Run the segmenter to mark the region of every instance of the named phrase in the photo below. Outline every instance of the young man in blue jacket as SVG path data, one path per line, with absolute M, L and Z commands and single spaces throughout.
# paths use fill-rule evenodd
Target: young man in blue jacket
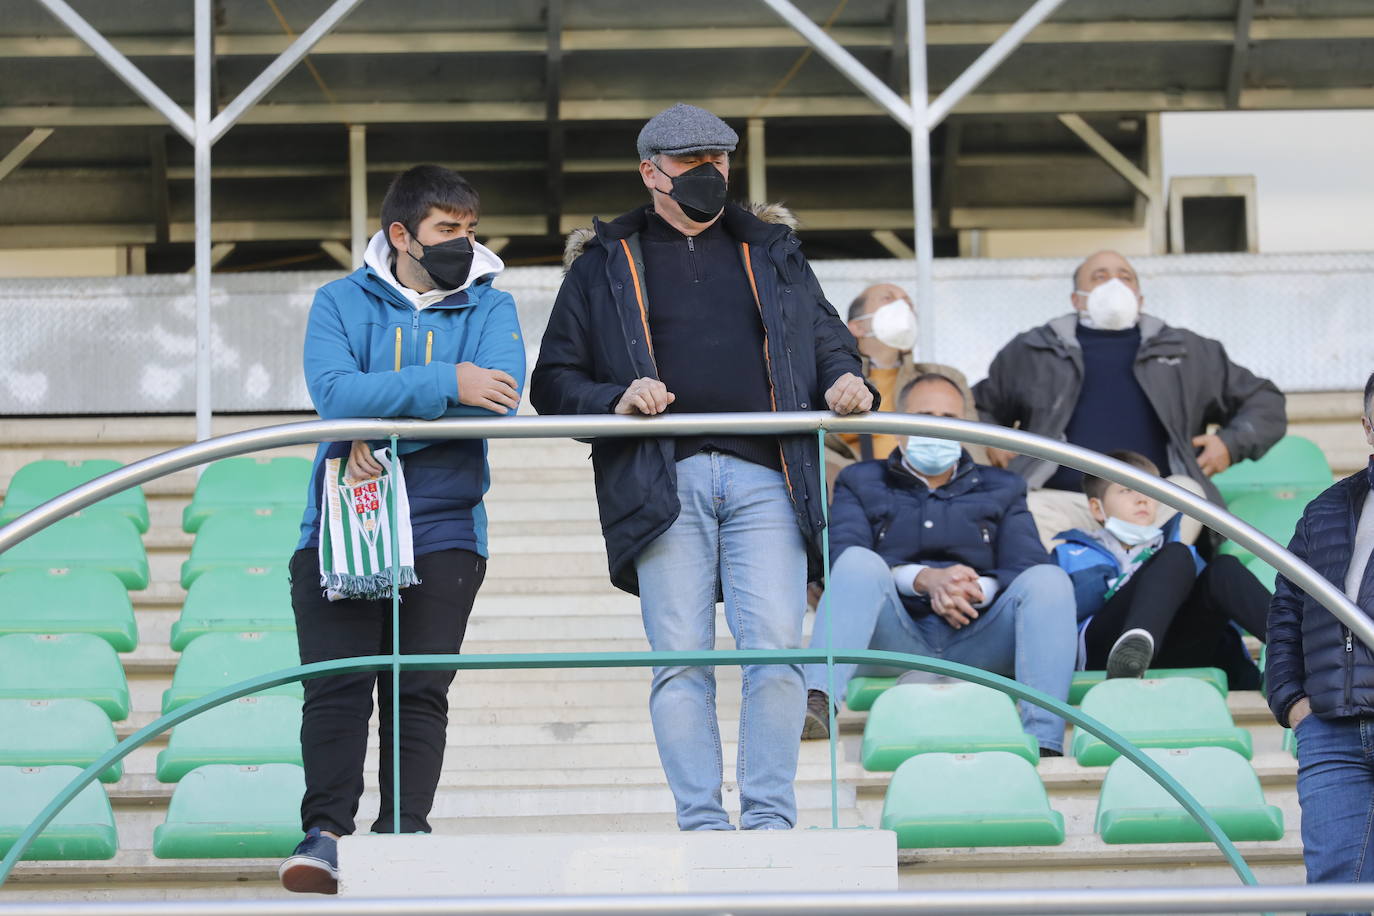
M 525 371 L 525 353 L 513 297 L 491 285 L 505 265 L 474 238 L 481 205 L 476 190 L 458 174 L 437 166 L 422 164 L 396 177 L 381 204 L 381 229 L 370 242 L 362 268 L 319 289 L 309 315 L 304 354 L 305 377 L 313 402 L 321 418 L 374 417 L 440 418 L 515 414 Z M 400 684 L 401 824 L 393 824 L 392 677 L 369 672 L 306 680 L 301 741 L 306 785 L 300 812 L 306 837 L 279 871 L 287 890 L 324 893 L 337 892 L 336 838 L 354 832 L 375 686 L 379 713 L 381 810 L 372 832 L 426 832 L 446 746 L 447 693 L 454 671 L 404 672 Z M 400 649 L 405 654 L 457 654 L 487 562 L 486 515 L 482 500 L 490 482 L 485 440 L 401 441 L 398 445 L 408 500 L 416 582 L 402 590 Z M 391 653 L 391 598 L 329 600 L 323 587 L 319 553 L 322 497 L 327 459 L 347 457 L 346 476 L 352 481 L 383 472 L 372 450 L 387 443 L 322 443 L 317 452 L 299 546 L 290 563 L 292 597 L 302 663 Z
M 1217 666 L 1226 672 L 1233 689 L 1258 689 L 1260 676 L 1231 621 L 1264 641 L 1269 592 L 1234 556 L 1220 555 L 1205 563 L 1195 548 L 1180 541 L 1181 512 L 1172 516 L 1163 526 L 1155 524 L 1160 502 L 1126 486 L 1085 474 L 1081 484 L 1093 517 L 1101 527 L 1088 531 L 1073 529 L 1055 534 L 1063 542 L 1054 549 L 1054 559 L 1073 579 L 1080 630 L 1080 667 L 1105 671 L 1108 677 L 1141 677 L 1151 665 L 1165 668 Z M 1108 456 L 1158 476 L 1159 468 L 1143 454 L 1121 449 Z
M 1069 576 L 1049 562 L 1025 502 L 1026 484 L 1013 472 L 975 464 L 956 441 L 910 435 L 887 459 L 855 463 L 839 474 L 831 514 L 832 567 L 828 602 L 823 601 L 812 633 L 811 648 L 825 648 L 828 636 L 836 648 L 885 650 L 935 656 L 1009 676 L 1060 700 L 1067 699 L 1074 663 L 1074 603 Z M 955 381 L 938 374 L 923 374 L 910 381 L 900 395 L 903 412 L 963 419 L 964 395 Z M 828 738 L 830 698 L 826 665 L 806 665 L 808 707 L 802 738 Z M 1064 721 L 1034 705 L 1020 704 L 1024 730 L 1038 740 L 1042 756 L 1062 754 Z M 858 666 L 836 664 L 834 681 L 838 702 Z
M 853 338 L 830 306 L 779 208 L 746 209 L 726 203 L 730 154 L 738 138 L 727 124 L 703 109 L 679 103 L 649 120 L 639 135 L 640 176 L 652 203 L 570 238 L 568 269 L 549 320 L 531 383 L 532 403 L 541 414 L 617 414 L 651 416 L 669 411 L 691 413 L 833 410 L 846 414 L 877 406 L 878 399 L 864 383 Z M 699 651 L 714 648 L 715 605 L 721 599 L 739 649 L 794 649 L 801 644 L 808 567 L 817 572 L 819 534 L 825 524 L 815 437 L 716 435 L 657 439 L 646 422 L 646 438 L 596 439 L 591 454 L 612 582 L 640 597 L 648 642 L 655 651 Z M 659 752 L 683 830 L 733 830 L 722 802 L 723 764 L 712 668 L 669 666 L 655 668 L 649 706 Z M 743 669 L 738 775 L 742 829 L 787 829 L 796 825 L 794 782 L 805 693 L 799 665 L 750 665 Z
M 1294 729 L 1299 767 L 1297 786 L 1302 815 L 1303 850 L 1309 883 L 1374 882 L 1374 762 L 1369 749 L 1374 728 L 1374 653 L 1335 616 L 1280 574 L 1270 608 L 1266 687 L 1269 704 L 1278 722 Z M 1341 590 L 1368 616 L 1374 613 L 1374 459 L 1368 467 L 1332 486 L 1309 504 L 1296 528 L 1288 550 Z M 1372 374 L 1365 385 L 1362 422 L 1365 439 L 1374 449 L 1374 378 Z

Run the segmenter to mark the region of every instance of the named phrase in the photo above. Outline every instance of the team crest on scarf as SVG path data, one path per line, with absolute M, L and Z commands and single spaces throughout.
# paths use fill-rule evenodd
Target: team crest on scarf
M 346 458 L 331 458 L 325 462 L 319 550 L 321 585 L 329 599 L 358 598 L 374 599 L 390 597 L 395 589 L 419 583 L 415 571 L 408 498 L 400 462 L 392 458 L 386 448 L 373 452 L 384 472 L 378 477 L 355 481 L 348 480 Z

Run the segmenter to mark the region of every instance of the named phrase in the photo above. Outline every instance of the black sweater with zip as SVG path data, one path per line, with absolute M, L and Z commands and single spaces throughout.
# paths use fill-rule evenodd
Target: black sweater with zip
M 767 412 L 773 409 L 766 366 L 764 329 L 737 244 L 720 220 L 694 237 L 685 236 L 651 211 L 642 239 L 648 320 L 660 379 L 676 397 L 670 413 Z M 776 436 L 712 436 L 676 439 L 676 460 L 681 460 L 704 450 L 720 450 L 774 470 L 782 469 Z

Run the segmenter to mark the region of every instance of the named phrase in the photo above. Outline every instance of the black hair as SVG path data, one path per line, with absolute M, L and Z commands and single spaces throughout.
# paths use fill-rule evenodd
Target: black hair
M 1374 373 L 1371 373 L 1364 388 L 1364 409 L 1367 416 L 1370 412 L 1371 398 L 1374 398 Z
M 389 239 L 389 228 L 392 223 L 401 222 L 413 236 L 433 208 L 446 213 L 477 216 L 480 212 L 480 199 L 477 192 L 468 181 L 456 172 L 438 165 L 424 164 L 415 166 L 396 176 L 391 183 L 383 199 L 380 210 L 380 223 L 383 234 Z
M 867 300 L 868 291 L 866 290 L 858 295 L 851 303 L 848 309 L 847 320 L 852 321 L 862 317 Z
M 919 385 L 932 382 L 942 382 L 953 388 L 960 398 L 964 400 L 964 390 L 956 381 L 945 375 L 937 372 L 926 372 L 918 375 L 904 385 L 899 394 L 897 406 L 904 407 L 908 395 Z
M 1155 463 L 1142 454 L 1128 450 L 1117 450 L 1110 453 L 1106 456 L 1157 476 L 1161 473 Z M 1111 481 L 1085 473 L 1082 480 L 1082 489 L 1087 497 L 1101 499 Z

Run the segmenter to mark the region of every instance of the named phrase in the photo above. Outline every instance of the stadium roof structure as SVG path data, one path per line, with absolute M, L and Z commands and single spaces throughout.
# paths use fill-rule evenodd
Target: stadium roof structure
M 201 270 L 258 246 L 302 245 L 311 254 L 283 260 L 304 268 L 312 256 L 356 264 L 390 174 L 418 160 L 448 163 L 473 176 L 485 199 L 482 229 L 513 263 L 556 257 L 563 232 L 643 203 L 645 193 L 634 171 L 634 138 L 643 120 L 679 99 L 703 105 L 735 124 L 743 140 L 731 179 L 745 197 L 786 201 L 800 216 L 813 256 L 900 256 L 927 264 L 937 244 L 956 254 L 960 229 L 1149 227 L 1155 251 L 1164 251 L 1164 208 L 1158 114 L 1165 111 L 1350 108 L 1374 106 L 1374 8 L 1365 0 L 699 0 L 687 4 L 617 0 L 174 0 L 0 0 L 0 248 L 126 246 L 145 254 L 151 270 L 186 269 L 192 241 Z

